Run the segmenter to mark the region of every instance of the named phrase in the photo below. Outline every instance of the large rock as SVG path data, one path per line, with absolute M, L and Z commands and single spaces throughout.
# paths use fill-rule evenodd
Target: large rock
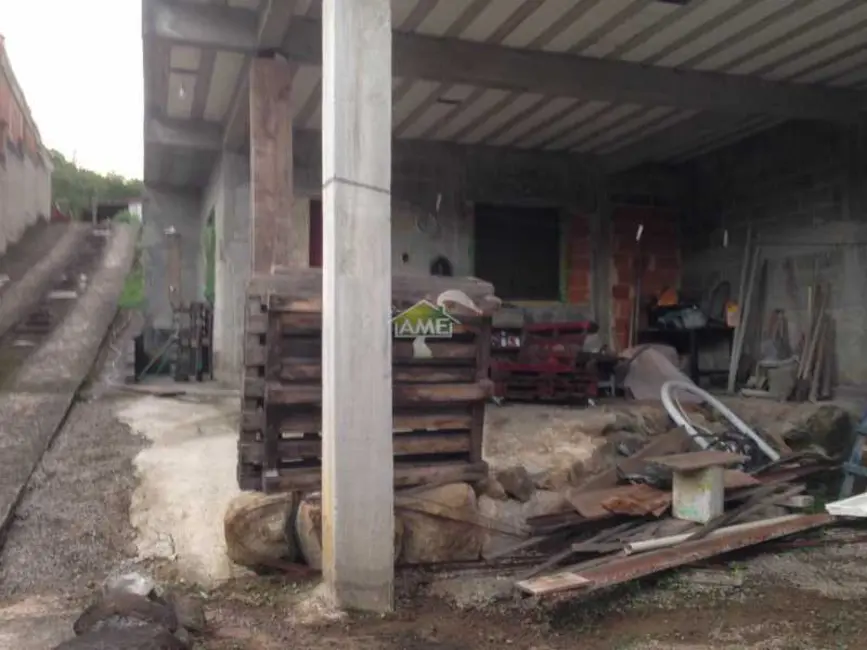
M 170 633 L 163 627 L 155 625 L 146 626 L 124 629 L 106 629 L 79 636 L 58 645 L 54 650 L 188 650 L 189 646 L 186 642 Z
M 523 466 L 518 465 L 503 470 L 497 473 L 496 478 L 499 483 L 503 486 L 506 494 L 522 502 L 526 502 L 530 500 L 535 490 L 535 486 L 528 472 Z
M 178 627 L 177 617 L 171 606 L 133 593 L 117 591 L 100 595 L 80 616 L 73 625 L 73 629 L 77 636 L 109 629 L 132 628 L 142 626 L 156 625 L 173 633 Z
M 297 555 L 297 551 L 291 531 L 291 523 L 289 519 L 294 508 L 296 496 L 291 493 L 269 495 L 253 492 L 244 492 L 231 502 L 224 517 L 224 530 L 228 554 L 231 560 L 237 564 L 252 568 L 277 566 L 281 563 L 294 561 Z
M 307 565 L 318 571 L 322 571 L 322 518 L 321 499 L 318 495 L 304 498 L 299 505 L 295 521 L 295 534 L 301 556 Z M 403 523 L 397 516 L 394 523 L 394 555 L 396 564 L 400 558 L 403 536 Z
M 479 559 L 484 530 L 481 526 L 475 493 L 470 485 L 461 483 L 443 486 L 405 496 L 397 495 L 396 512 L 404 527 L 403 561 L 410 564 L 425 564 Z
M 482 496 L 478 499 L 478 507 L 481 520 L 496 525 L 496 530 L 492 525 L 483 530 L 481 556 L 487 558 L 495 554 L 503 552 L 519 543 L 522 538 L 519 534 L 526 529 L 526 522 L 529 518 L 569 511 L 573 509 L 562 493 L 550 491 L 537 490 L 529 501 L 524 503 L 515 500 L 501 501 Z M 514 531 L 514 534 L 509 534 L 505 531 Z

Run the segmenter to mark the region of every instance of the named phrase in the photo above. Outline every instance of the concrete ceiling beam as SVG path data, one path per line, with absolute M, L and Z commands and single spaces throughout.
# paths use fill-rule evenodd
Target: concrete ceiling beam
M 255 52 L 258 47 L 258 28 L 259 20 L 257 12 L 248 9 L 178 2 L 166 0 L 143 0 L 146 21 L 143 25 L 143 32 L 145 36 L 155 37 L 174 44 L 245 53 Z
M 691 70 L 681 70 L 565 54 L 517 49 L 494 45 L 396 32 L 393 39 L 394 76 L 562 97 L 742 114 L 765 114 L 779 117 L 856 122 L 864 109 L 864 97 L 856 91 L 765 80 L 746 76 Z M 152 5 L 150 33 L 173 42 L 255 54 L 265 49 L 281 48 L 288 58 L 299 63 L 321 65 L 322 39 L 321 22 L 292 15 L 288 10 L 289 0 L 271 0 L 262 13 L 230 7 L 154 0 L 144 0 Z
M 173 120 L 165 118 L 150 117 L 146 120 L 145 133 L 145 143 L 171 149 L 182 149 L 190 151 L 197 151 L 220 152 L 223 142 L 223 135 L 221 127 L 216 124 L 198 121 Z
M 394 76 L 404 78 L 416 78 L 453 84 L 465 84 L 512 91 L 582 99 L 742 114 L 765 114 L 788 118 L 814 119 L 850 122 L 856 121 L 863 109 L 860 93 L 848 90 L 771 81 L 739 75 L 674 69 L 564 54 L 517 49 L 471 42 L 400 33 L 394 33 Z M 321 65 L 321 31 L 319 22 L 306 19 L 297 19 L 290 28 L 284 43 L 284 53 L 292 60 L 311 65 Z

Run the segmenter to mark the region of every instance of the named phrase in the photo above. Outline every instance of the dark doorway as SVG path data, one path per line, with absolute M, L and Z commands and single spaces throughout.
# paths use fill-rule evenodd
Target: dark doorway
M 560 227 L 559 210 L 551 208 L 531 208 L 478 204 L 475 208 L 475 275 L 493 284 L 499 297 L 512 300 L 538 300 L 555 301 L 560 299 Z

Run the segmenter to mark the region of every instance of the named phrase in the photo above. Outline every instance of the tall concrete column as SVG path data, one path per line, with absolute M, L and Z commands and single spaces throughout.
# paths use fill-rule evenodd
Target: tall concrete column
M 250 235 L 250 169 L 248 157 L 230 152 L 224 152 L 221 161 L 219 187 L 216 198 L 214 211 L 216 240 L 215 263 L 215 294 L 213 335 L 214 355 L 214 372 L 216 380 L 231 386 L 238 385 L 242 374 L 245 304 L 245 287 L 250 276 L 251 262 Z
M 323 416 L 322 500 L 323 506 L 323 574 L 339 607 L 386 612 L 393 607 L 393 496 L 391 338 L 390 327 L 391 287 L 391 114 L 392 108 L 391 21 L 389 0 L 324 0 L 323 5 Z
M 172 311 L 169 296 L 169 279 L 166 274 L 169 265 L 167 229 L 173 228 L 177 234 L 180 247 L 180 300 L 187 302 L 196 300 L 203 278 L 199 277 L 199 253 L 201 244 L 200 193 L 152 188 L 145 186 L 143 209 L 142 244 L 148 322 L 153 335 L 146 343 L 150 353 L 172 331 Z
M 291 92 L 294 69 L 287 61 L 277 58 L 256 58 L 252 61 L 250 73 L 250 162 L 252 232 L 251 237 L 253 273 L 264 274 L 272 273 L 275 268 L 298 267 L 305 268 L 308 263 L 307 238 L 301 224 L 294 218 L 293 135 Z

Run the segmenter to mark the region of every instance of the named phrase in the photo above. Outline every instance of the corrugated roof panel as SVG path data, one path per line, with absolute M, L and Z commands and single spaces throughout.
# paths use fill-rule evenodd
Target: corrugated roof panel
M 863 25 L 867 20 L 867 3 L 863 3 L 860 7 L 842 14 L 833 19 L 814 27 L 805 24 L 806 31 L 790 37 L 775 47 L 730 69 L 729 72 L 737 74 L 750 74 L 792 56 L 809 49 L 825 40 L 841 34 L 849 28 L 859 25 Z
M 678 66 L 685 62 L 718 45 L 723 44 L 756 23 L 779 11 L 784 10 L 800 0 L 752 0 L 751 5 L 743 12 L 738 14 L 722 24 L 717 28 L 686 44 L 667 55 L 657 62 L 660 65 L 673 67 Z
M 661 21 L 674 21 L 678 13 L 684 12 L 684 7 L 667 3 L 654 2 L 642 8 L 639 12 L 616 27 L 605 33 L 593 44 L 582 51 L 582 55 L 600 58 L 608 56 L 617 48 L 631 40 L 642 32 L 646 31 Z
M 592 119 L 599 114 L 609 108 L 610 103 L 602 101 L 589 101 L 578 106 L 571 112 L 559 119 L 552 120 L 550 124 L 539 130 L 535 130 L 519 139 L 516 146 L 530 148 L 538 147 L 554 138 L 558 138 L 563 133 L 576 126 Z
M 648 38 L 632 47 L 618 57 L 623 60 L 637 62 L 643 61 L 665 48 L 683 35 L 702 26 L 733 7 L 739 5 L 745 5 L 756 0 L 713 0 L 700 3 L 692 3 L 686 7 L 693 9 L 687 14 L 679 13 L 668 20 L 664 27 Z
M 812 22 L 848 3 L 853 0 L 821 0 L 821 2 L 811 2 L 802 8 L 785 14 L 757 33 L 742 41 L 737 42 L 717 53 L 690 66 L 700 70 L 717 70 L 726 69 L 739 58 L 777 38 L 782 38 L 802 28 L 809 28 Z
M 436 133 L 432 135 L 436 139 L 448 139 L 454 136 L 480 116 L 490 109 L 504 98 L 510 94 L 506 91 L 498 90 L 487 90 L 479 99 L 460 111 Z
M 575 129 L 542 145 L 545 150 L 559 150 L 570 147 L 570 143 L 578 141 L 582 138 L 602 131 L 627 116 L 641 111 L 644 107 L 634 104 L 620 104 L 606 110 L 586 123 Z
M 526 0 L 492 0 L 485 9 L 478 14 L 461 34 L 460 39 L 481 42 L 488 40 L 509 17 L 524 4 Z
M 550 28 L 568 12 L 574 5 L 576 0 L 546 0 L 542 6 L 533 13 L 518 26 L 503 41 L 504 45 L 517 48 L 527 47 L 545 31 Z
M 523 94 L 518 97 L 507 107 L 493 115 L 483 123 L 459 139 L 462 143 L 473 144 L 481 142 L 487 135 L 492 133 L 499 127 L 504 124 L 513 117 L 517 115 L 540 100 L 543 96 L 536 94 Z
M 585 13 L 581 19 L 554 38 L 547 44 L 542 48 L 549 51 L 566 51 L 571 49 L 580 41 L 592 33 L 599 27 L 604 24 L 635 3 L 638 0 L 604 0 L 597 3 Z
M 556 115 L 560 114 L 569 108 L 577 106 L 579 100 L 568 98 L 555 98 L 549 100 L 539 109 L 522 121 L 490 141 L 490 144 L 496 146 L 505 146 L 514 142 L 532 130 L 552 119 Z

